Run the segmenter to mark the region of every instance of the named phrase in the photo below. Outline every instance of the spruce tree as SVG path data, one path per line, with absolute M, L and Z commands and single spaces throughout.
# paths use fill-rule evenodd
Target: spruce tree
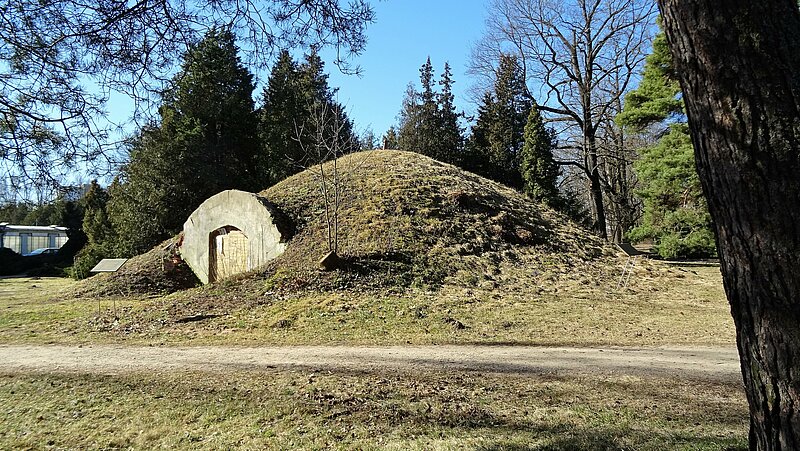
M 522 72 L 516 57 L 511 55 L 502 55 L 501 57 L 493 92 L 485 94 L 478 112 L 478 119 L 473 129 L 468 153 L 469 157 L 477 159 L 479 163 L 467 163 L 466 167 L 479 167 L 481 175 L 517 188 L 522 188 L 522 177 L 520 171 L 520 156 L 524 142 L 524 130 L 531 107 L 531 103 Z
M 185 55 L 181 71 L 174 77 L 172 89 L 166 93 L 160 111 L 161 121 L 144 127 L 129 144 L 129 161 L 122 169 L 113 189 L 108 207 L 111 220 L 119 234 L 121 252 L 129 255 L 145 251 L 162 240 L 180 231 L 185 220 L 205 199 L 225 189 L 258 190 L 266 186 L 256 132 L 256 119 L 252 94 L 254 87 L 252 74 L 241 64 L 232 33 L 224 30 L 212 30 Z
M 396 150 L 400 148 L 399 145 L 398 134 L 397 130 L 394 126 L 390 126 L 386 133 L 384 134 L 383 138 L 382 147 L 385 149 L 389 149 Z
M 308 120 L 307 96 L 302 91 L 298 65 L 287 50 L 282 50 L 273 68 L 263 93 L 264 103 L 261 109 L 259 122 L 260 138 L 266 156 L 264 163 L 269 173 L 269 183 L 275 183 L 298 171 L 298 164 L 303 158 L 303 146 L 297 138 L 298 129 Z
M 520 159 L 520 169 L 523 182 L 523 191 L 531 198 L 537 201 L 543 202 L 554 208 L 559 208 L 561 203 L 557 185 L 557 179 L 561 170 L 554 160 L 553 153 L 556 144 L 554 131 L 545 127 L 540 111 L 534 106 L 531 110 L 524 131 L 524 143 Z
M 371 128 L 367 128 L 362 134 L 359 139 L 359 150 L 373 150 L 379 147 L 378 139 L 374 132 Z
M 184 127 L 199 127 L 204 144 L 200 154 L 204 175 L 208 174 L 207 186 L 212 194 L 229 187 L 253 191 L 263 189 L 266 185 L 258 171 L 259 145 L 255 131 L 257 122 L 253 97 L 254 85 L 253 76 L 240 60 L 233 33 L 226 30 L 213 30 L 185 56 L 181 73 L 176 77 L 175 86 L 168 94 L 163 108 L 172 109 Z
M 115 256 L 117 240 L 113 226 L 108 216 L 107 207 L 109 200 L 109 193 L 98 184 L 97 180 L 93 180 L 88 190 L 81 201 L 84 213 L 82 224 L 82 229 L 87 241 L 83 248 L 76 256 L 71 272 L 72 277 L 78 279 L 90 276 L 89 270 L 95 266 L 102 258 Z
M 265 164 L 269 169 L 271 183 L 275 183 L 316 163 L 316 156 L 307 154 L 318 134 L 316 128 L 319 124 L 314 115 L 321 109 L 326 110 L 333 120 L 327 121 L 327 129 L 322 132 L 322 136 L 331 137 L 335 131 L 339 141 L 337 145 L 342 152 L 358 151 L 358 141 L 352 121 L 348 117 L 343 106 L 334 99 L 336 90 L 331 88 L 328 83 L 328 76 L 324 71 L 324 62 L 313 48 L 301 64 L 295 63 L 288 51 L 282 51 L 271 73 L 263 94 L 264 102 L 260 112 L 259 126 L 261 143 L 265 151 Z M 333 130 L 335 123 L 337 130 Z
M 456 164 L 460 163 L 461 152 L 463 147 L 463 141 L 462 132 L 459 122 L 459 114 L 456 109 L 453 88 L 454 81 L 449 63 L 445 62 L 444 68 L 439 83 L 441 87 L 441 91 L 437 96 L 439 120 L 439 131 L 438 152 L 440 160 Z
M 429 57 L 420 69 L 420 79 L 421 91 L 417 92 L 411 84 L 409 84 L 400 115 L 400 124 L 398 132 L 398 145 L 400 149 L 421 153 L 438 160 L 450 163 L 457 163 L 463 140 L 460 129 L 452 91 L 453 81 L 450 66 L 446 63 L 439 84 L 442 89 L 437 93 L 434 89 L 434 71 Z
M 472 127 L 470 136 L 467 138 L 461 164 L 461 167 L 467 170 L 489 178 L 493 172 L 490 165 L 488 152 L 489 144 L 488 138 L 489 134 L 489 126 L 492 121 L 492 115 L 491 110 L 495 100 L 491 92 L 485 92 L 477 111 L 477 118 L 475 123 Z
M 421 91 L 416 92 L 411 84 L 409 85 L 401 114 L 398 142 L 400 149 L 421 153 L 436 159 L 441 158 L 437 144 L 439 113 L 435 94 L 433 87 L 435 74 L 429 57 L 420 69 L 420 77 Z

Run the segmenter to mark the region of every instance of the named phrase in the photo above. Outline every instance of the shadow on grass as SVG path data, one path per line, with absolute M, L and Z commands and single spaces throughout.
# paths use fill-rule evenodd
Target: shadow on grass
M 561 435 L 545 444 L 535 445 L 527 445 L 503 441 L 475 448 L 480 451 L 620 451 L 632 449 L 640 449 L 641 440 L 631 440 L 631 436 L 610 433 L 606 431 L 590 430 L 580 430 L 567 434 Z M 739 444 L 735 439 L 724 439 L 713 437 L 685 435 L 658 435 L 647 437 L 649 445 L 643 449 L 680 449 L 726 451 L 747 451 L 747 446 Z

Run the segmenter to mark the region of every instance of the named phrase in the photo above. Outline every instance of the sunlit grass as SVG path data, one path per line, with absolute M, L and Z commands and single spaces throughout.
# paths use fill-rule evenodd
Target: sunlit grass
M 160 342 L 190 344 L 363 344 L 508 343 L 542 345 L 615 345 L 624 346 L 689 345 L 733 345 L 734 331 L 717 267 L 676 268 L 677 276 L 648 278 L 644 269 L 628 290 L 561 281 L 543 289 L 520 278 L 504 286 L 486 288 L 449 285 L 430 290 L 424 289 L 321 292 L 306 291 L 284 296 L 268 293 L 263 281 L 244 281 L 244 285 L 210 286 L 168 296 L 145 298 L 101 298 L 99 307 L 97 298 L 62 299 L 54 293 L 72 283 L 63 279 L 0 279 L 0 342 L 58 342 L 63 343 L 124 341 L 132 343 Z
M 530 376 L 523 377 L 479 374 L 341 374 L 309 370 L 214 374 L 207 373 L 100 375 L 0 375 L 0 399 L 5 417 L 0 424 L 0 449 L 38 448 L 227 449 L 505 449 L 568 450 L 626 449 L 649 450 L 681 449 L 694 450 L 746 449 L 747 412 L 743 394 L 736 385 L 627 377 L 567 379 Z

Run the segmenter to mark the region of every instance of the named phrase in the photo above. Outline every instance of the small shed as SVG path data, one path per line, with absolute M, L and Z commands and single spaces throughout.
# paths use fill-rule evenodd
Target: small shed
M 293 231 L 291 223 L 277 207 L 261 196 L 252 193 L 236 190 L 228 190 L 217 194 L 204 201 L 190 216 L 184 224 L 184 235 L 180 251 L 183 259 L 203 283 L 213 282 L 237 274 L 256 269 L 282 254 Z
M 22 255 L 26 255 L 35 249 L 46 248 L 51 248 L 55 249 L 60 248 L 68 241 L 67 228 L 55 225 L 45 226 L 36 226 L 14 225 L 6 223 L 0 223 L 0 247 L 6 247 Z

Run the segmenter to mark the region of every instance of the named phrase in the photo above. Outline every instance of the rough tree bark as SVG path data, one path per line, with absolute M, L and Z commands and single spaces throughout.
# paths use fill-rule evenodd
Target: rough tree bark
M 750 407 L 750 448 L 758 450 L 800 450 L 800 31 L 800 14 L 795 0 L 732 0 L 725 2 L 706 0 L 659 0 L 667 37 L 679 73 L 696 154 L 697 167 L 715 225 L 725 288 L 735 323 L 743 377 Z
M 600 164 L 597 151 L 597 143 L 594 129 L 588 132 L 584 132 L 585 136 L 585 142 L 584 146 L 586 155 L 586 167 L 585 171 L 590 183 L 590 190 L 592 201 L 592 209 L 594 220 L 593 227 L 604 240 L 608 238 L 605 207 L 600 172 Z

